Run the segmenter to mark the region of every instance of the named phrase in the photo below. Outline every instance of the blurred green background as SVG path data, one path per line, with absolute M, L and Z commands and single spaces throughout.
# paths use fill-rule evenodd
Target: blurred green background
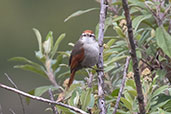
M 68 45 L 69 42 L 75 42 L 79 37 L 82 32 L 86 29 L 90 29 L 94 31 L 97 23 L 99 19 L 99 10 L 93 11 L 72 19 L 65 23 L 64 24 L 64 19 L 73 13 L 78 10 L 83 10 L 95 7 L 99 7 L 99 4 L 94 0 L 0 0 L 0 82 L 8 85 L 12 86 L 3 73 L 7 73 L 17 85 L 20 90 L 29 91 L 37 87 L 50 84 L 50 82 L 44 78 L 36 74 L 18 69 L 15 69 L 12 67 L 18 63 L 8 61 L 9 58 L 17 56 L 22 56 L 32 60 L 36 61 L 34 55 L 34 51 L 38 49 L 37 40 L 32 28 L 37 28 L 41 33 L 43 38 L 45 38 L 46 34 L 51 30 L 55 39 L 62 33 L 66 33 L 65 41 L 63 40 L 59 50 L 70 50 L 70 47 Z M 10 114 L 9 108 L 11 109 L 17 114 L 22 114 L 22 111 L 19 98 L 17 94 L 8 91 L 0 88 L 0 106 L 1 104 L 3 114 Z M 45 111 L 47 104 L 35 101 L 31 101 L 29 105 L 25 104 L 26 114 L 50 114 L 50 111 Z

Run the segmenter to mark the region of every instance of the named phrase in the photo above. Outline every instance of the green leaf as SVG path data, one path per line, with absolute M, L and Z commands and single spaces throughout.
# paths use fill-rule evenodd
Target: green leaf
M 121 96 L 121 100 L 124 104 L 124 106 L 127 106 L 125 107 L 131 111 L 132 110 L 132 106 L 130 102 L 126 99 L 122 97 Z
M 57 56 L 55 64 L 52 65 L 53 70 L 55 71 L 59 66 L 62 62 L 63 58 L 63 55 L 61 54 Z
M 39 49 L 40 52 L 43 53 L 42 50 L 42 38 L 40 33 L 37 29 L 33 28 L 33 30 L 35 33 L 38 41 Z
M 36 66 L 42 68 L 42 66 L 34 62 L 33 62 L 30 60 L 24 57 L 12 57 L 14 58 L 10 58 L 9 61 L 14 61 L 25 62 Z
M 114 29 L 118 35 L 122 38 L 126 38 L 126 37 L 122 30 L 119 26 L 115 26 Z
M 166 55 L 168 55 L 171 59 L 171 35 L 169 35 L 165 29 L 163 28 L 165 27 L 158 27 L 156 30 L 156 38 L 158 46 L 163 50 Z
M 111 59 L 111 60 L 106 62 L 105 64 L 106 66 L 110 64 L 120 60 L 126 58 L 128 56 L 118 56 L 120 57 L 115 57 Z
M 72 18 L 83 14 L 91 11 L 99 9 L 100 8 L 89 8 L 91 9 L 84 10 L 80 10 L 72 14 L 63 21 L 65 22 Z
M 35 55 L 38 59 L 39 60 L 43 63 L 45 63 L 45 55 L 44 55 L 39 51 L 35 51 Z
M 31 103 L 30 102 L 30 98 L 28 97 L 25 98 L 27 104 Z M 26 93 L 29 93 L 27 94 L 34 95 L 34 90 L 32 90 Z
M 51 53 L 51 58 L 53 58 L 55 54 L 58 49 L 60 43 L 64 38 L 66 35 L 65 33 L 64 33 L 60 35 L 56 41 Z
M 57 108 L 61 114 L 76 114 L 77 113 L 67 108 L 57 105 L 56 106 Z M 61 113 L 61 112 L 62 112 L 63 113 Z
M 152 95 L 152 99 L 153 98 L 162 93 L 168 88 L 168 85 L 165 85 L 161 87 L 157 89 L 156 89 Z
M 47 36 L 46 35 L 46 40 L 50 39 L 51 48 L 53 48 L 53 32 L 51 31 L 50 30 Z
M 43 76 L 47 78 L 47 76 L 43 69 L 41 69 L 35 66 L 26 64 L 27 65 L 17 65 L 13 67 L 15 68 L 19 68 L 25 70 L 31 71 L 38 74 Z
M 44 52 L 45 54 L 49 54 L 52 48 L 50 47 L 52 47 L 51 40 L 50 38 L 46 40 L 46 42 L 45 40 L 43 44 Z
M 48 86 L 42 86 L 37 88 L 36 88 L 34 92 L 34 95 L 37 96 L 42 96 L 42 94 L 43 94 L 50 89 L 49 88 L 53 89 L 51 90 L 53 91 L 58 89 L 60 87 Z
M 78 105 L 80 96 L 79 97 L 79 93 L 76 91 L 75 90 L 72 94 L 71 98 L 68 100 L 68 104 L 72 106 L 76 106 L 75 107 Z
M 87 106 L 90 104 L 91 100 L 91 93 L 92 89 L 90 88 L 86 89 L 88 90 L 82 92 L 80 100 L 81 100 L 81 105 L 83 110 L 87 110 Z
M 133 27 L 136 32 L 141 22 L 147 19 L 151 18 L 152 15 L 150 14 L 148 15 L 143 15 L 137 16 L 137 17 L 133 19 L 132 24 Z

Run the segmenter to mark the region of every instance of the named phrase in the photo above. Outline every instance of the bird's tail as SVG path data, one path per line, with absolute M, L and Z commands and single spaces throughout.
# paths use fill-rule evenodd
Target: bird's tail
M 74 69 L 71 73 L 70 78 L 68 84 L 68 89 L 70 87 L 73 82 L 75 74 L 76 71 Z

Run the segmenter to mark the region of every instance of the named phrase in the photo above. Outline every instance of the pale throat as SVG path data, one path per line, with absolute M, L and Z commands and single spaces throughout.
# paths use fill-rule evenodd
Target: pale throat
M 95 39 L 93 38 L 91 38 L 87 36 L 83 36 L 81 39 L 81 41 L 85 43 L 90 44 L 96 43 Z

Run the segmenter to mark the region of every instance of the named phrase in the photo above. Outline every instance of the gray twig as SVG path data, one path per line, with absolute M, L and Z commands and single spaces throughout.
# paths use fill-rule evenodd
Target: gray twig
M 78 113 L 84 114 L 88 114 L 88 113 L 80 109 L 66 104 L 59 102 L 54 101 L 40 97 L 28 94 L 28 93 L 22 91 L 8 86 L 1 83 L 0 82 L 0 87 L 13 92 L 17 93 L 21 95 L 32 99 L 35 100 L 50 104 L 58 105 L 69 109 Z
M 49 92 L 48 90 L 50 97 L 50 98 L 53 102 L 54 101 L 53 94 L 51 88 L 49 88 Z M 57 107 L 56 109 L 55 105 L 52 104 L 52 107 L 51 107 L 53 111 L 54 114 L 58 114 Z
M 10 108 L 9 110 L 11 113 L 12 114 L 17 114 Z
M 123 77 L 121 86 L 119 92 L 116 102 L 114 109 L 113 114 L 116 114 L 116 112 L 118 108 L 121 96 L 124 88 L 127 74 L 129 64 L 130 60 L 130 57 L 127 57 L 126 60 L 125 67 L 123 73 Z
M 138 94 L 137 99 L 138 99 L 139 107 L 140 114 L 144 114 L 146 113 L 145 108 L 144 102 L 144 98 L 142 90 L 142 86 L 141 84 L 139 70 L 138 66 L 138 62 L 136 52 L 136 48 L 135 46 L 133 32 L 132 23 L 129 10 L 128 5 L 128 0 L 122 0 L 122 3 L 125 14 L 126 21 L 127 21 L 128 35 L 131 51 L 131 56 L 133 64 L 134 78 L 135 84 L 136 82 L 137 96 Z
M 100 18 L 99 22 L 99 26 L 98 41 L 100 47 L 99 50 L 100 51 L 99 54 L 99 60 L 97 66 L 98 69 L 103 69 L 103 43 L 104 33 L 105 19 L 107 8 L 107 0 L 101 0 Z M 104 72 L 103 70 L 99 70 L 98 72 L 97 70 L 98 78 L 98 88 L 99 104 L 100 114 L 106 114 L 106 109 L 104 95 Z
M 0 103 L 0 114 L 3 114 L 2 108 Z
M 4 73 L 7 78 L 13 86 L 14 88 L 18 89 L 18 88 L 12 79 L 11 79 L 7 73 Z M 23 112 L 23 114 L 25 114 L 25 112 L 24 103 L 20 94 L 18 94 L 22 108 Z
M 92 72 L 88 72 L 88 74 L 89 78 L 87 79 L 88 87 L 91 88 L 92 86 L 93 79 L 93 75 Z

